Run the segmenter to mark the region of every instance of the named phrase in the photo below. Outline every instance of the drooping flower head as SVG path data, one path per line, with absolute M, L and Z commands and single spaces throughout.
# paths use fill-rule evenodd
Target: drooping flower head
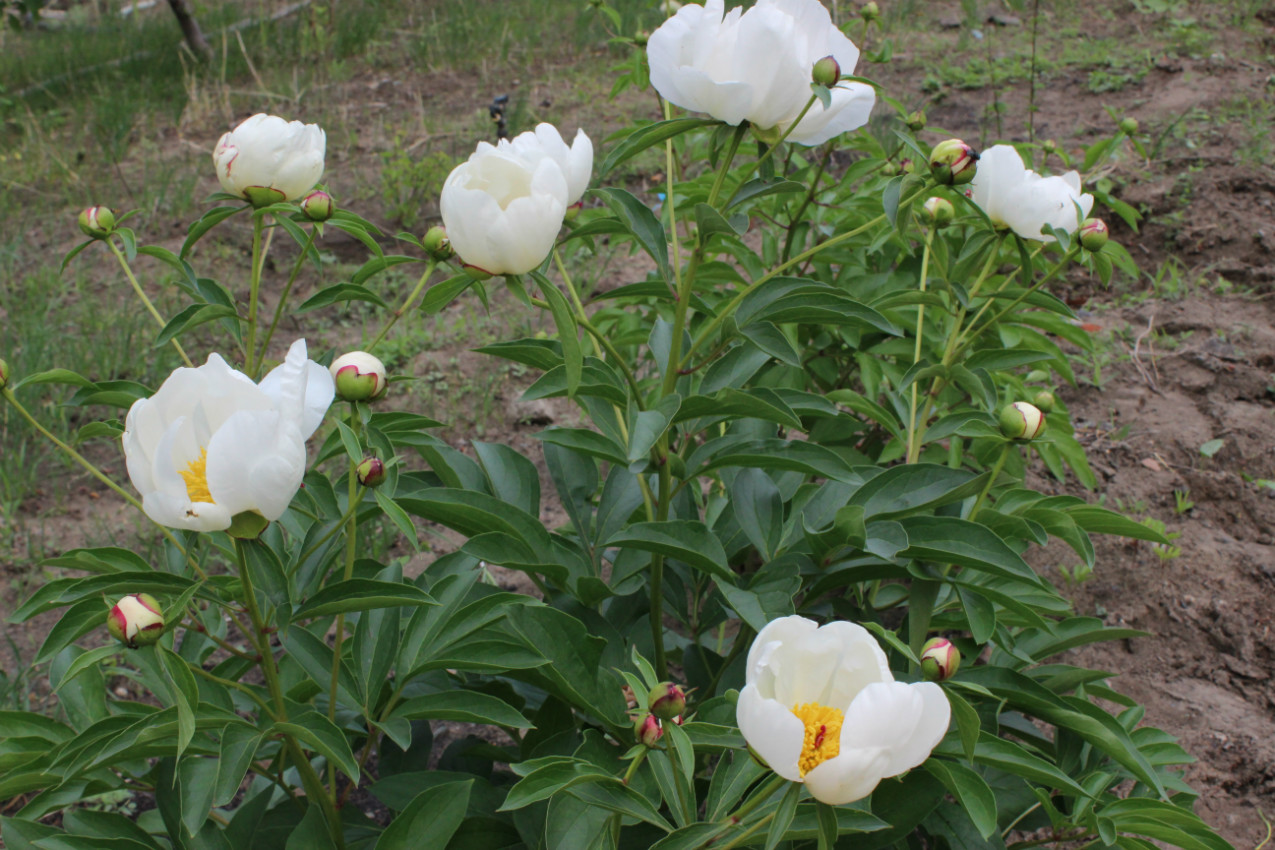
M 451 247 L 464 263 L 490 275 L 526 273 L 536 268 L 551 251 L 568 207 L 578 202 L 588 186 L 593 160 L 592 143 L 581 129 L 569 148 L 554 127 L 543 123 L 534 130 L 494 145 L 482 141 L 467 161 L 457 166 L 446 180 L 440 196 L 440 210 Z
M 247 119 L 232 131 L 222 135 L 212 155 L 221 185 L 226 192 L 250 200 L 254 205 L 261 206 L 276 202 L 300 199 L 313 188 L 323 174 L 324 168 L 326 137 L 324 131 L 316 125 L 293 121 L 289 122 L 281 117 L 259 113 Z
M 809 99 L 812 66 L 830 56 L 842 74 L 852 74 L 859 57 L 859 49 L 832 23 L 829 13 L 820 0 L 760 0 L 748 12 L 737 6 L 726 14 L 722 0 L 707 0 L 704 5 L 685 5 L 651 35 L 647 46 L 651 83 L 666 100 L 691 111 L 702 112 L 734 126 L 746 120 L 761 130 L 785 130 L 798 116 Z M 872 87 L 861 83 L 841 82 L 832 88 L 829 108 L 816 102 L 787 139 L 810 147 L 866 124 L 876 97 Z
M 1017 151 L 1010 145 L 996 145 L 982 152 L 977 171 L 965 194 L 989 216 L 995 226 L 1009 228 L 1025 239 L 1053 242 L 1054 238 L 1041 232 L 1046 223 L 1059 230 L 1075 232 L 1092 208 L 1095 199 L 1089 194 L 1082 194 L 1079 174 L 1074 170 L 1059 176 L 1044 177 L 1026 168 Z
M 305 340 L 297 340 L 291 347 L 284 362 L 257 384 L 213 353 L 202 367 L 176 369 L 152 397 L 134 402 L 127 415 L 123 443 L 128 472 L 134 486 L 143 496 L 143 511 L 160 525 L 197 531 L 228 530 L 234 516 L 251 511 L 271 521 L 280 518 L 299 488 L 306 466 L 305 440 L 317 428 L 333 398 L 333 381 L 328 369 L 307 359 Z
M 895 682 L 881 647 L 865 628 L 842 620 L 821 626 L 801 616 L 791 616 L 772 621 L 757 635 L 748 654 L 745 687 L 738 696 L 737 723 L 748 744 L 780 777 L 804 784 L 815 799 L 836 806 L 866 797 L 882 779 L 900 774 L 923 763 L 948 730 L 951 708 L 941 688 L 930 682 L 910 684 Z

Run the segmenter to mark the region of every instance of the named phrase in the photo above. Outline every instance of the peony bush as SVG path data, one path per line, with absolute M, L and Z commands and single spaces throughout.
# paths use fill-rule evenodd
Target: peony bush
M 854 71 L 859 51 L 817 0 L 761 0 L 748 9 L 675 3 L 637 61 L 662 99 L 663 119 L 627 127 L 596 150 L 584 129 L 568 144 L 550 124 L 477 149 L 444 183 L 441 226 L 387 254 L 384 234 L 315 185 L 324 171 L 322 129 L 258 114 L 216 143 L 217 192 L 178 252 L 139 243 L 125 216 L 96 205 L 82 215 L 83 250 L 111 254 L 183 363 L 159 388 L 92 380 L 60 368 L 19 376 L 0 363 L 0 397 L 22 417 L 24 386 L 67 384 L 69 405 L 120 410 L 77 435 L 119 439 L 130 483 L 116 482 L 57 434 L 44 435 L 155 524 L 163 542 L 150 557 L 122 548 L 71 549 L 46 563 L 66 570 L 20 605 L 15 620 L 58 614 L 36 660 L 48 663 L 58 714 L 0 713 L 0 826 L 6 847 L 290 848 L 813 848 L 1085 846 L 1227 848 L 1197 815 L 1179 767 L 1191 759 L 1101 672 L 1073 664 L 1070 648 L 1139 635 L 1081 615 L 1030 562 L 1031 550 L 1057 539 L 1094 567 L 1093 533 L 1163 541 L 1158 532 L 1080 498 L 1043 494 L 1024 484 L 1029 465 L 1093 488 L 1094 479 L 1054 385 L 1074 379 L 1065 349 L 1091 343 L 1050 285 L 1063 276 L 1135 272 L 1127 252 L 1107 235 L 1077 170 L 1050 177 L 1046 150 L 937 139 Z M 524 399 L 564 398 L 582 424 L 542 429 L 534 456 L 474 439 L 462 451 L 432 434 L 442 422 L 413 411 L 376 352 L 392 329 L 460 299 L 544 313 L 557 333 L 488 344 L 479 351 L 535 371 Z M 354 352 L 325 351 L 312 332 L 272 367 L 279 321 L 358 301 L 379 306 L 385 318 Z M 328 227 L 365 243 L 371 257 L 354 275 L 294 304 L 293 283 Z M 248 279 L 217 282 L 197 273 L 198 242 L 234 216 L 252 219 Z M 460 546 L 408 576 L 404 558 L 376 559 L 369 541 L 387 533 L 418 551 L 426 524 L 447 529 Z M 644 254 L 646 274 L 588 292 L 568 272 L 610 249 Z M 161 262 L 190 303 L 173 317 L 159 314 L 132 268 L 139 254 Z M 618 184 L 618 168 L 641 154 L 663 160 L 663 206 Z M 386 304 L 377 275 L 415 263 L 420 281 L 399 305 Z M 299 252 L 286 277 L 267 278 L 269 246 L 291 238 Z M 507 593 L 488 580 L 493 565 L 527 574 L 536 594 Z M 195 328 L 223 342 L 198 368 L 185 350 Z M 154 801 L 133 818 L 102 803 L 124 795 Z M 561 526 L 541 521 L 551 500 L 566 510 Z M 278 295 L 272 316 L 261 310 L 263 281 Z M 1090 150 L 1088 173 L 1121 137 Z

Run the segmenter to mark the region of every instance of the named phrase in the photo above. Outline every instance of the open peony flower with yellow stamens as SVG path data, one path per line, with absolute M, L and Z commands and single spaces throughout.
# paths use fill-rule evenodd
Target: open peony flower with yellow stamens
M 305 442 L 321 422 L 334 396 L 333 381 L 328 369 L 308 359 L 304 339 L 292 344 L 284 362 L 257 384 L 213 353 L 202 367 L 176 369 L 152 397 L 134 402 L 127 415 L 123 443 L 129 477 L 143 497 L 143 509 L 152 520 L 167 527 L 198 531 L 215 531 L 229 529 L 235 516 L 250 511 L 272 521 L 281 516 L 300 487 L 307 461 Z
M 805 784 L 814 799 L 837 806 L 868 796 L 882 779 L 894 776 L 922 764 L 949 729 L 950 706 L 940 686 L 929 682 L 909 684 L 894 681 L 884 653 L 869 632 L 859 625 L 840 621 L 820 626 L 798 615 L 774 620 L 759 633 L 748 653 L 745 685 L 737 703 L 737 723 L 748 744 L 780 777 Z

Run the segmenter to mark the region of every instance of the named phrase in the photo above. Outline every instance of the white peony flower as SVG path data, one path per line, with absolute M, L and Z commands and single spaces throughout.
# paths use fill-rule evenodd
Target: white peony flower
M 502 139 L 496 146 L 481 141 L 469 159 L 455 168 L 446 180 L 440 196 L 441 215 L 452 248 L 465 264 L 492 275 L 525 273 L 536 268 L 551 251 L 569 206 L 578 202 L 588 186 L 593 157 L 592 143 L 581 130 L 569 148 L 553 126 L 541 123 L 534 132 L 525 132 L 511 141 Z
M 866 797 L 882 779 L 900 774 L 923 763 L 948 730 L 951 708 L 940 687 L 930 682 L 910 684 L 895 682 L 883 651 L 869 632 L 859 625 L 837 621 L 818 628 L 816 623 L 798 615 L 774 620 L 759 633 L 748 653 L 745 685 L 737 703 L 737 723 L 747 742 L 780 777 L 805 784 L 813 798 L 836 806 Z
M 685 5 L 650 36 L 647 47 L 651 83 L 667 101 L 692 111 L 703 112 L 734 126 L 746 120 L 761 130 L 786 130 L 809 100 L 812 69 L 817 61 L 831 55 L 844 73 L 852 74 L 859 57 L 859 49 L 839 31 L 820 0 L 760 0 L 745 13 L 739 6 L 724 14 L 723 0 L 706 0 L 705 5 Z M 787 139 L 810 147 L 867 123 L 876 95 L 871 87 L 860 83 L 842 82 L 832 88 L 830 107 L 816 102 Z
M 202 367 L 176 369 L 152 397 L 135 401 L 128 413 L 122 441 L 129 475 L 134 487 L 143 495 L 143 511 L 160 525 L 197 531 L 227 530 L 234 516 L 251 510 L 272 521 L 281 517 L 301 484 L 306 465 L 305 441 L 321 422 L 333 398 L 333 380 L 327 368 L 308 360 L 304 339 L 292 344 L 284 362 L 257 384 L 213 353 Z
M 1082 194 L 1079 174 L 1074 170 L 1060 176 L 1044 177 L 1026 168 L 1016 149 L 1008 145 L 996 145 L 981 153 L 974 178 L 966 190 L 966 196 L 973 200 L 989 217 L 996 226 L 1009 228 L 1025 239 L 1053 242 L 1053 237 L 1041 233 L 1045 224 L 1073 233 L 1088 215 L 1094 203 L 1093 195 Z
M 212 155 L 221 185 L 225 191 L 251 201 L 256 205 L 299 199 L 311 190 L 323 174 L 326 138 L 324 131 L 315 125 L 259 113 L 247 119 L 232 131 L 223 135 Z

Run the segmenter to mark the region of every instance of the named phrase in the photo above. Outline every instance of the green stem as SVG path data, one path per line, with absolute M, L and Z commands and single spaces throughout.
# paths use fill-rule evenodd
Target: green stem
M 335 723 L 340 671 L 345 627 L 345 616 L 343 611 L 336 616 L 334 654 L 330 677 L 328 719 Z M 347 530 L 345 562 L 343 580 L 349 582 L 352 576 L 357 547 L 357 527 L 356 514 L 350 513 L 346 525 Z M 357 477 L 357 461 L 351 457 L 349 464 L 347 495 L 348 504 L 356 504 L 360 495 Z M 335 765 L 329 760 L 328 767 L 328 782 L 334 806 L 338 799 Z M 356 439 L 359 438 L 360 424 L 356 404 L 350 403 L 349 420 Z
M 1005 442 L 1002 451 L 991 472 L 989 479 L 978 497 L 967 518 L 969 520 L 973 520 L 989 494 L 1005 464 L 1013 445 L 1011 442 Z
M 721 846 L 720 850 L 730 850 L 743 844 L 753 835 L 772 821 L 777 813 L 772 812 L 759 820 L 726 844 Z
M 723 164 L 719 169 L 709 194 L 707 203 L 711 206 L 715 206 L 724 182 L 744 136 L 748 130 L 747 122 L 742 122 L 737 126 L 729 146 Z
M 644 409 L 640 388 L 635 375 L 626 359 L 622 357 L 609 338 L 594 326 L 585 309 L 578 291 L 566 269 L 556 245 L 553 251 L 553 258 L 575 309 L 577 322 L 589 335 L 594 347 L 595 353 L 601 361 L 604 350 L 611 359 L 610 363 L 618 367 L 625 377 L 631 389 L 634 401 L 640 411 Z
M 371 353 L 384 338 L 389 331 L 397 322 L 411 307 L 417 297 L 421 293 L 437 265 L 437 261 L 431 259 L 428 263 L 425 271 L 415 287 L 401 306 L 392 314 L 388 320 L 365 350 Z
M 624 785 L 628 786 L 649 753 L 648 749 L 640 749 L 630 762 L 622 781 Z M 614 845 L 618 848 L 619 844 L 622 816 L 618 811 L 610 817 L 609 822 Z
M 217 676 L 197 665 L 192 663 L 190 667 L 195 673 L 211 681 L 226 687 L 233 688 L 243 693 L 252 699 L 268 716 L 275 717 L 274 713 L 269 704 L 252 689 L 240 682 L 228 680 Z
M 289 574 L 290 579 L 300 565 L 339 532 L 354 515 L 361 503 L 361 499 L 357 499 L 348 506 L 346 511 L 334 525 L 313 544 L 303 552 Z
M 809 189 L 797 211 L 792 217 L 786 233 L 784 248 L 781 256 L 785 261 L 790 257 L 795 231 L 795 225 L 801 221 L 806 210 L 813 201 L 818 190 L 819 182 L 825 172 L 832 154 L 832 144 L 824 145 L 824 152 Z
M 744 170 L 739 183 L 723 208 L 728 208 L 753 172 L 757 171 L 765 161 L 773 156 L 775 150 L 777 150 L 804 118 L 818 99 L 813 93 L 795 120 L 790 123 L 773 145 L 770 145 L 764 153 Z
M 793 266 L 798 265 L 822 251 L 852 238 L 886 220 L 886 214 L 882 214 L 858 227 L 829 239 L 782 263 L 735 295 L 723 310 L 719 311 L 697 334 L 678 369 L 684 369 L 694 353 L 738 308 L 745 298 L 757 289 Z M 929 183 L 900 202 L 900 206 L 909 203 L 932 188 L 932 184 Z
M 161 328 L 165 327 L 166 323 L 140 285 L 129 265 L 127 259 L 112 239 L 108 238 L 105 242 L 116 256 L 135 292 Z M 176 338 L 171 338 L 170 342 L 188 368 L 193 367 L 193 363 Z
M 264 255 L 262 248 L 262 240 L 264 228 L 264 212 L 253 211 L 253 230 L 249 304 L 246 339 L 246 374 L 255 381 L 257 369 L 255 356 L 259 293 Z
M 974 326 L 993 301 L 990 297 L 987 302 L 975 316 L 966 332 L 962 333 L 960 338 L 957 342 L 957 351 L 962 351 L 966 336 L 972 342 L 979 335 L 1012 311 L 1034 292 L 1054 277 L 1064 268 L 1079 249 L 1074 246 L 1056 265 L 1006 307 L 994 315 L 981 326 Z
M 736 811 L 719 822 L 724 823 L 737 823 L 741 822 L 758 807 L 767 801 L 780 789 L 784 787 L 788 780 L 776 774 L 769 779 L 740 806 Z
M 906 456 L 911 463 L 919 453 L 919 446 L 914 453 L 914 442 L 916 435 L 918 398 L 919 386 L 914 379 L 911 389 L 910 414 L 908 428 L 908 440 Z M 920 278 L 920 292 L 924 295 L 927 287 L 928 269 L 934 232 L 934 228 L 927 228 Z M 925 304 L 923 300 L 918 306 L 914 360 L 914 366 L 921 361 L 923 342 Z
M 53 434 L 34 418 L 16 398 L 11 389 L 7 387 L 0 389 L 0 396 L 6 401 L 38 432 L 74 460 L 92 475 L 112 490 L 129 504 L 146 515 L 142 503 L 103 473 L 99 468 Z M 171 530 L 162 525 L 155 523 L 160 532 L 182 553 L 201 580 L 207 580 L 207 575 L 181 544 Z
M 316 230 L 312 227 L 306 243 L 303 247 L 294 265 L 276 306 L 271 323 L 260 345 L 259 352 L 259 362 L 263 362 L 270 343 L 280 322 L 292 288 L 298 276 L 308 252 L 313 245 L 316 237 Z

